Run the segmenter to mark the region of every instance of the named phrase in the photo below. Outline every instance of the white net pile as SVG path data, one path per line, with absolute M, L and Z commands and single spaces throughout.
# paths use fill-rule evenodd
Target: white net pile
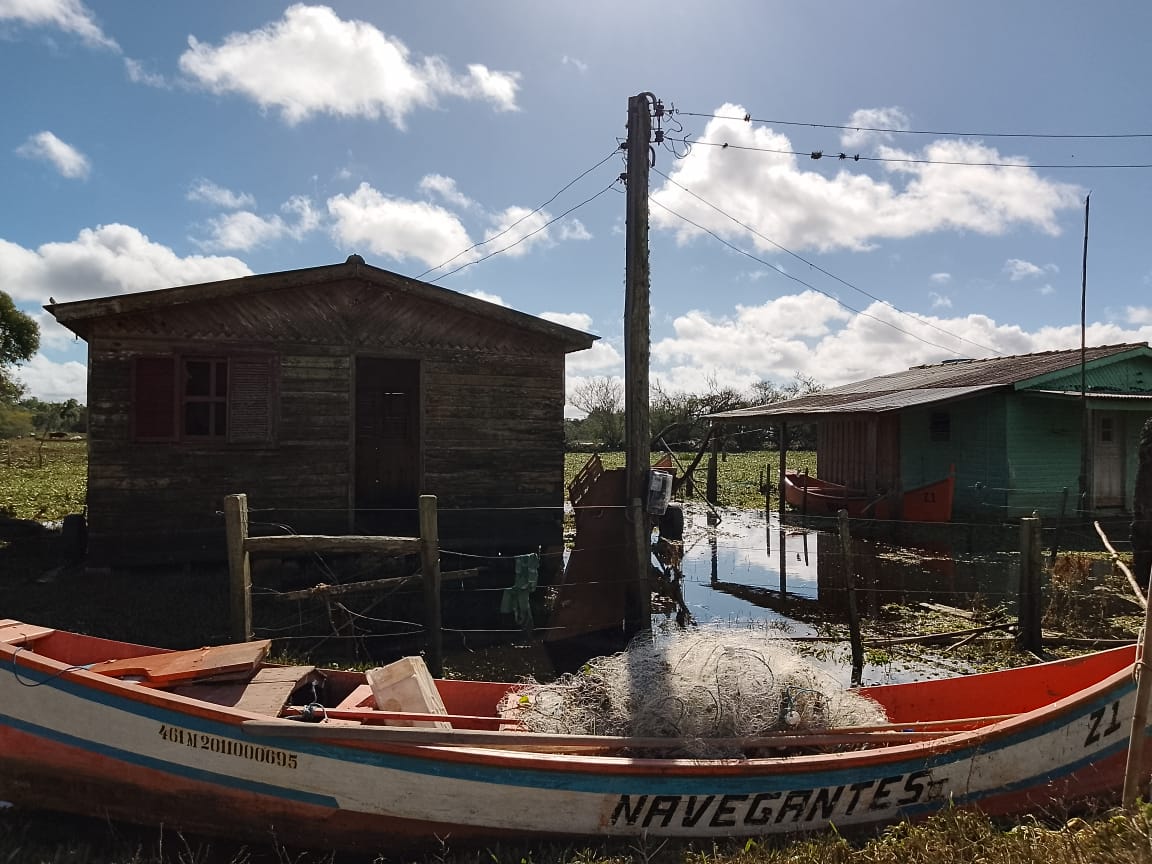
M 857 692 L 844 688 L 834 676 L 781 642 L 754 633 L 727 630 L 639 637 L 622 653 L 589 661 L 579 673 L 567 674 L 547 685 L 528 678 L 505 698 L 502 708 L 504 716 L 520 720 L 526 730 L 549 733 L 679 738 L 667 751 L 644 750 L 645 755 L 682 756 L 713 758 L 749 755 L 740 743 L 713 739 L 736 739 L 886 723 L 887 719 L 881 705 Z

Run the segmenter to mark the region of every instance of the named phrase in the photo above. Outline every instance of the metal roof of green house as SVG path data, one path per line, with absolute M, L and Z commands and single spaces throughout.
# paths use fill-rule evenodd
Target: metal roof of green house
M 1081 361 L 1081 349 L 1071 349 L 993 358 L 950 360 L 938 364 L 913 367 L 907 370 L 864 380 L 785 401 L 709 415 L 709 419 L 721 421 L 748 421 L 757 419 L 828 415 L 834 413 L 875 413 L 898 410 L 914 406 L 955 400 L 989 390 L 1001 388 L 1021 389 L 1030 384 L 1039 384 L 1045 377 L 1079 368 Z M 1090 366 L 1116 362 L 1136 356 L 1152 357 L 1148 342 L 1088 347 L 1084 352 L 1084 361 Z

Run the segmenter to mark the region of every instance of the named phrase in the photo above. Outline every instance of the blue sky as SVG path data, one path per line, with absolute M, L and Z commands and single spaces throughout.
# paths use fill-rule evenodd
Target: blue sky
M 288 4 L 271 2 L 124 3 L 71 0 L 0 0 L 0 287 L 42 323 L 42 351 L 19 372 L 35 396 L 85 399 L 85 349 L 41 310 L 43 304 L 343 261 L 353 251 L 390 270 L 423 278 L 599 334 L 596 348 L 569 357 L 569 380 L 622 373 L 624 206 L 619 153 L 629 96 L 647 90 L 678 111 L 664 126 L 681 142 L 655 149 L 651 240 L 653 380 L 670 392 L 789 381 L 799 372 L 828 386 L 950 357 L 1024 353 L 1079 345 L 1084 197 L 1092 192 L 1087 297 L 1090 344 L 1152 338 L 1152 167 L 1095 168 L 1099 165 L 1152 165 L 1152 137 L 1057 137 L 1150 133 L 1152 3 L 1019 2 L 812 4 L 717 0 L 709 4 L 489 2 Z M 593 169 L 537 213 L 533 211 L 588 169 Z M 810 158 L 812 150 L 863 159 Z

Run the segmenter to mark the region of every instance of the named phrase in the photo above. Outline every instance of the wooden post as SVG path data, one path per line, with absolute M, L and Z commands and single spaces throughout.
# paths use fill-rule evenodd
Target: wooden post
M 1147 602 L 1145 610 L 1145 620 L 1139 658 L 1133 669 L 1137 679 L 1136 698 L 1130 730 L 1129 745 L 1122 801 L 1125 807 L 1134 806 L 1144 778 L 1143 756 L 1147 723 L 1149 698 L 1152 693 L 1152 675 L 1147 674 L 1143 659 L 1152 656 L 1152 602 Z M 1131 528 L 1134 579 L 1145 587 L 1149 586 L 1149 567 L 1152 562 L 1152 419 L 1145 423 L 1140 438 L 1133 510 L 1134 516 Z
M 1068 487 L 1064 486 L 1062 492 L 1061 504 L 1056 527 L 1053 536 L 1049 557 L 1049 570 L 1054 571 L 1056 561 L 1060 544 L 1066 511 L 1068 495 Z
M 714 506 L 717 504 L 717 467 L 719 444 L 718 436 L 713 435 L 711 442 L 711 448 L 707 470 L 706 501 Z
M 231 638 L 237 642 L 250 641 L 252 635 L 251 580 L 249 555 L 245 545 L 248 538 L 249 522 L 246 494 L 233 494 L 224 497 L 224 511 L 230 580 Z
M 1041 595 L 1040 591 L 1042 564 L 1040 536 L 1040 520 L 1035 517 L 1021 519 L 1020 540 L 1020 570 L 1018 600 L 1018 644 L 1024 650 L 1036 652 L 1042 650 Z
M 421 548 L 421 567 L 424 581 L 427 664 L 430 673 L 435 677 L 443 677 L 443 651 L 441 605 L 441 579 L 438 536 L 437 499 L 435 495 L 420 495 L 419 500 L 419 517 Z
M 787 423 L 782 421 L 779 426 L 779 440 L 778 444 L 779 460 L 778 482 L 777 486 L 779 495 L 778 504 L 779 519 L 780 525 L 784 525 L 786 512 L 785 491 L 785 477 L 787 466 Z
M 839 533 L 844 561 L 848 620 L 852 659 L 852 687 L 861 685 L 864 657 L 864 652 L 860 621 L 857 606 L 855 573 L 852 566 L 849 518 L 847 510 L 841 509 L 838 513 Z
M 1147 592 L 1152 574 L 1152 419 L 1148 419 L 1143 426 L 1138 445 L 1138 459 L 1133 498 L 1133 519 L 1130 526 L 1130 536 L 1133 552 L 1132 567 L 1133 577 Z
M 649 385 L 650 329 L 649 216 L 648 208 L 651 124 L 650 104 L 656 105 L 655 97 L 647 92 L 628 98 L 626 216 L 625 383 L 626 467 L 626 512 L 631 524 L 627 535 L 631 577 L 625 591 L 625 627 L 629 635 L 651 629 L 651 595 L 647 579 L 651 557 L 648 525 L 643 503 L 647 497 L 648 473 L 651 461 L 650 398 Z

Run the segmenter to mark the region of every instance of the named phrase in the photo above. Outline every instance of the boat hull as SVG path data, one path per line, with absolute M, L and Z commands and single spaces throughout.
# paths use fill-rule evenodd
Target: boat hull
M 853 518 L 899 519 L 903 521 L 943 523 L 951 521 L 955 482 L 953 474 L 942 480 L 905 491 L 895 502 L 891 497 L 869 496 L 860 491 L 790 471 L 785 474 L 783 489 L 785 500 L 793 509 L 812 515 L 834 515 L 843 509 Z
M 1131 652 L 1111 653 L 1091 665 L 1069 661 L 1024 677 L 1021 670 L 958 680 L 952 698 L 943 681 L 934 689 L 872 688 L 879 701 L 897 705 L 907 692 L 921 700 L 923 719 L 990 686 L 1003 689 L 1012 717 L 972 731 L 875 749 L 817 755 L 735 760 L 677 760 L 509 751 L 488 747 L 421 746 L 375 741 L 372 727 L 320 726 L 261 718 L 111 679 L 11 651 L 0 679 L 0 797 L 18 804 L 114 818 L 249 841 L 274 840 L 291 846 L 376 851 L 448 837 L 451 842 L 483 842 L 502 837 L 745 837 L 870 826 L 921 817 L 955 803 L 1005 815 L 1114 794 L 1121 786 L 1135 691 L 1130 672 Z M 1012 693 L 1044 691 L 1046 673 L 1055 692 L 1091 669 L 1093 683 L 1050 704 L 1038 705 Z

